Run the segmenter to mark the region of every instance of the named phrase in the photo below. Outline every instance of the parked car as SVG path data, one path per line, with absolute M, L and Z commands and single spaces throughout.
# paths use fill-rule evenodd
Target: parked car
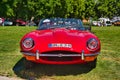
M 94 26 L 98 26 L 98 22 L 96 21 L 92 21 L 92 25 Z
M 4 19 L 5 18 L 0 18 L 0 25 L 3 25 Z
M 21 19 L 18 19 L 15 21 L 15 25 L 18 26 L 26 26 L 27 24 L 27 22 Z
M 112 23 L 109 18 L 99 18 L 100 21 L 102 26 L 111 26 L 112 24 Z
M 36 26 L 36 23 L 33 21 L 28 21 L 27 24 L 27 26 Z
M 50 18 L 46 19 L 41 19 L 37 30 L 33 31 L 28 33 L 23 36 L 20 42 L 20 50 L 25 58 L 29 61 L 46 64 L 78 64 L 85 63 L 90 64 L 90 67 L 95 67 L 96 65 L 97 57 L 100 53 L 100 40 L 94 34 L 87 30 L 89 28 L 85 28 L 83 25 L 81 20 L 80 19 L 68 18 Z
M 114 24 L 112 25 L 116 26 L 120 26 L 120 20 L 118 20 L 112 23 Z
M 13 22 L 9 19 L 5 19 L 2 25 L 5 26 L 12 26 L 13 24 Z
M 119 16 L 117 17 L 113 17 L 112 21 L 111 19 L 113 25 L 118 26 L 120 26 L 120 17 Z
M 95 26 L 101 26 L 101 21 L 92 21 L 92 25 Z

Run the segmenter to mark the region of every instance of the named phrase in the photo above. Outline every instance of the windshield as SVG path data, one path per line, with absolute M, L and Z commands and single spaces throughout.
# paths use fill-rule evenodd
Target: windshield
M 68 18 L 64 19 L 66 18 L 52 18 L 48 19 L 43 19 L 40 21 L 38 29 L 41 30 L 47 29 L 58 28 L 72 28 L 77 29 L 84 30 L 84 28 L 81 20 L 80 19 Z

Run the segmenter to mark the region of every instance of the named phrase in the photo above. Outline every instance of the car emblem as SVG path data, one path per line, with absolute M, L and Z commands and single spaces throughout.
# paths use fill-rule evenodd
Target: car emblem
M 58 57 L 62 57 L 64 55 L 60 53 L 59 55 L 58 53 Z

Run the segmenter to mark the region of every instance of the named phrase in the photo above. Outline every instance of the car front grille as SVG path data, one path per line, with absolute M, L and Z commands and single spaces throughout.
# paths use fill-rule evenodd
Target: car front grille
M 81 59 L 81 57 L 79 56 L 73 56 L 75 57 L 69 56 L 61 56 L 63 57 L 59 56 L 55 57 L 56 56 L 51 57 L 53 56 L 49 56 L 45 57 L 40 57 L 41 59 L 49 61 L 59 61 L 57 62 L 61 61 L 65 61 L 63 62 L 68 61 L 72 61 Z M 41 54 L 78 54 L 78 53 L 67 51 L 52 51 L 50 52 L 45 52 Z

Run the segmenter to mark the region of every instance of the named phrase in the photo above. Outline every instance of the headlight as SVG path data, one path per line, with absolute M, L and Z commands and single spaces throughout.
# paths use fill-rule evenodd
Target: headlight
M 30 49 L 34 46 L 34 42 L 32 38 L 27 38 L 23 40 L 22 44 L 24 48 L 29 49 Z
M 96 39 L 92 38 L 88 40 L 87 44 L 87 48 L 91 51 L 96 50 L 98 47 L 98 41 Z

